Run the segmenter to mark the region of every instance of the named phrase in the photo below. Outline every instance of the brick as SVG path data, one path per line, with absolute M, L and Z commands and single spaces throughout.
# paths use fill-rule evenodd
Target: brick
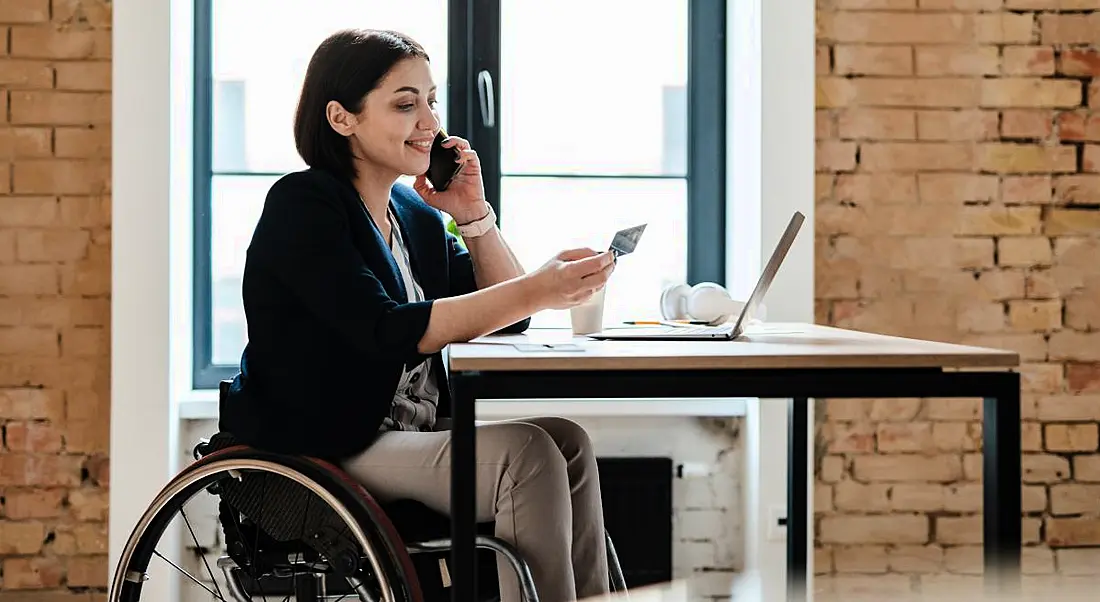
M 0 265 L 0 295 L 43 294 L 56 294 L 58 290 L 58 279 L 56 267 L 48 265 Z
M 1062 302 L 1058 300 L 1014 300 L 1009 302 L 1009 324 L 1013 330 L 1025 332 L 1047 332 L 1060 328 L 1062 324 Z
M 1042 43 L 1058 45 L 1069 44 L 1094 44 L 1100 41 L 1100 13 L 1076 14 L 1048 14 L 1039 15 L 1040 38 Z
M 58 262 L 78 260 L 86 256 L 90 238 L 89 230 L 33 229 L 18 231 L 17 248 L 19 260 L 23 262 Z
M 887 554 L 888 567 L 892 572 L 923 574 L 940 572 L 942 568 L 944 551 L 942 547 L 934 545 L 915 546 L 911 545 L 900 545 L 888 547 Z
M 1023 512 L 1028 513 L 1047 511 L 1047 489 L 1043 486 L 1030 486 L 1026 485 L 1022 487 L 1021 499 Z
M 928 542 L 929 524 L 927 516 L 904 515 L 824 517 L 820 523 L 820 540 L 825 543 L 854 544 L 896 544 L 900 543 L 919 544 Z
M 916 138 L 916 117 L 912 111 L 891 109 L 852 109 L 841 112 L 837 119 L 837 131 L 840 138 L 847 139 L 895 140 L 911 140 Z
M 965 235 L 1020 235 L 1037 234 L 1041 226 L 1041 216 L 1039 207 L 1026 207 L 969 206 L 963 208 L 959 215 L 961 221 L 957 225 L 957 233 Z
M 45 534 L 45 530 L 43 524 L 39 522 L 16 522 L 0 520 L 0 555 L 25 555 L 38 553 L 41 549 Z
M 1066 48 L 1061 51 L 1058 62 L 1058 72 L 1066 75 L 1077 76 L 1100 76 L 1100 52 L 1095 48 Z
M 917 201 L 917 181 L 915 176 L 911 174 L 867 174 L 858 173 L 837 175 L 835 193 L 836 201 L 860 204 L 871 203 L 911 203 Z
M 11 29 L 10 39 L 12 56 L 17 57 L 60 59 L 104 59 L 111 57 L 111 36 L 109 30 L 69 29 L 58 29 L 28 26 L 16 26 Z
M 1100 3 L 1096 0 L 1004 0 L 1004 7 L 1010 10 L 1068 11 L 1100 8 Z
M 974 16 L 974 42 L 998 44 L 1027 43 L 1036 40 L 1034 15 L 1029 14 L 1006 13 L 981 14 Z
M 56 65 L 56 89 L 61 90 L 100 91 L 111 91 L 111 63 L 107 61 L 83 61 L 78 63 L 60 63 Z
M 68 497 L 68 506 L 75 520 L 101 522 L 107 520 L 109 497 L 108 492 L 104 490 L 84 487 L 71 491 Z
M 54 518 L 60 516 L 62 502 L 65 497 L 63 489 L 19 489 L 9 488 L 5 493 L 5 513 L 8 518 L 15 520 Z
M 1100 141 L 1100 115 L 1090 113 L 1086 111 L 1074 111 L 1059 114 L 1057 118 L 1057 124 L 1060 139 L 1070 141 Z
M 1082 575 L 1091 576 L 1095 575 L 1096 567 L 1100 565 L 1100 549 L 1076 548 L 1055 550 L 1058 568 L 1061 575 Z
M 893 9 L 902 9 L 915 8 L 917 5 L 917 0 L 837 0 L 830 5 L 838 9 L 849 10 L 849 9 L 864 10 L 884 9 L 888 10 Z
M 1096 452 L 1100 438 L 1096 424 L 1046 424 L 1045 429 L 1045 444 L 1048 451 L 1059 452 Z
M 932 443 L 937 451 L 970 451 L 979 449 L 981 440 L 981 424 L 949 423 L 937 423 L 932 425 Z
M 1075 455 L 1073 458 L 1073 472 L 1075 481 L 1080 482 L 1100 482 L 1100 455 Z
M 1045 338 L 1042 334 L 1023 334 L 1000 333 L 991 335 L 972 335 L 961 339 L 965 344 L 979 346 L 1008 349 L 1017 352 L 1020 356 L 1022 361 L 1041 361 L 1046 359 L 1047 353 L 1047 346 Z M 929 417 L 934 420 L 941 419 L 934 416 L 932 412 L 934 407 L 939 411 L 950 411 L 961 403 L 965 404 L 967 400 L 960 400 L 954 401 L 939 399 L 935 402 L 930 399 L 927 403 Z M 973 419 L 978 419 L 980 410 L 980 403 L 976 400 L 970 400 L 970 406 L 966 408 L 968 413 L 973 413 Z
M 61 560 L 55 557 L 9 557 L 2 560 L 2 569 L 4 577 L 3 586 L 5 590 L 30 590 L 55 588 L 60 586 L 64 572 Z
M 815 156 L 818 169 L 828 171 L 853 171 L 856 165 L 856 159 L 857 145 L 852 142 L 830 140 L 818 141 Z
M 1100 392 L 1100 363 L 1069 363 L 1065 365 L 1066 373 L 1066 382 L 1067 390 L 1074 393 L 1085 392 Z
M 11 191 L 11 173 L 10 166 L 6 164 L 0 163 L 0 193 L 6 194 Z
M 109 226 L 111 222 L 111 199 L 108 195 L 100 197 L 62 197 L 59 202 L 60 222 L 66 226 L 81 227 L 102 227 Z
M 900 46 L 849 45 L 839 44 L 833 47 L 834 72 L 840 74 L 879 75 L 909 75 L 913 73 L 913 54 L 909 47 Z
M 110 278 L 109 259 L 91 259 L 61 266 L 59 270 L 60 282 L 62 292 L 67 295 L 80 295 L 93 296 L 110 294 Z
M 1100 396 L 1085 395 L 1069 396 L 1055 395 L 1039 397 L 1037 405 L 1038 416 L 1041 420 L 1066 422 L 1081 421 L 1095 421 L 1100 419 Z
M 1045 518 L 1045 525 L 1048 545 L 1058 548 L 1063 547 L 1094 546 L 1100 545 L 1100 520 L 1091 518 Z
M 915 49 L 917 75 L 925 76 L 984 75 L 997 74 L 1000 69 L 1000 58 L 998 48 L 994 46 L 920 46 Z
M 865 482 L 881 482 L 886 483 L 915 481 L 948 482 L 961 478 L 962 474 L 961 462 L 957 456 L 945 455 L 926 456 L 925 455 L 855 456 L 853 463 L 853 476 L 858 480 Z
M 915 484 L 898 484 L 891 487 L 890 500 L 892 509 L 901 512 L 907 511 L 922 512 L 941 510 L 944 508 L 944 486 L 937 484 Z
M 822 140 L 836 137 L 836 131 L 835 116 L 832 111 L 819 110 L 815 112 L 815 140 Z
M 982 464 L 983 460 L 981 454 L 965 454 L 963 457 L 963 469 L 965 480 L 972 481 L 981 480 L 982 468 Z
M 1004 110 L 1001 114 L 1001 134 L 1007 138 L 1022 139 L 1048 139 L 1054 131 L 1054 114 L 1048 110 L 1018 109 Z
M 1040 265 L 1050 265 L 1053 257 L 1053 252 L 1050 239 L 1043 237 L 1006 237 L 999 239 L 997 246 L 997 264 L 1005 266 L 1015 266 L 1026 267 Z
M 820 77 L 821 76 L 830 73 L 831 67 L 831 46 L 818 44 L 815 49 L 815 74 Z
M 917 187 L 921 203 L 942 203 L 961 204 L 967 202 L 988 202 L 996 200 L 998 196 L 998 176 L 975 174 L 936 173 L 919 173 L 917 177 Z
M 51 153 L 51 131 L 47 128 L 16 127 L 12 128 L 0 128 L 0 158 L 22 159 L 48 157 Z
M 47 89 L 53 87 L 54 72 L 50 65 L 43 61 L 14 59 L 0 60 L 0 85 L 8 89 Z
M 863 484 L 848 480 L 844 480 L 837 483 L 834 487 L 834 504 L 837 510 L 845 512 L 884 512 L 890 510 L 890 486 L 883 484 Z
M 982 486 L 977 483 L 963 483 L 943 487 L 943 509 L 949 512 L 972 513 L 982 512 L 983 504 L 983 497 Z
M 1027 454 L 1022 457 L 1022 478 L 1024 483 L 1052 483 L 1064 481 L 1070 478 L 1070 467 L 1067 459 L 1059 456 L 1049 455 Z
M 1095 234 L 1100 233 L 1100 209 L 1054 208 L 1048 213 L 1045 225 L 1046 234 L 1054 235 Z
M 80 482 L 82 458 L 78 456 L 60 455 L 46 455 L 15 453 L 8 453 L 0 457 L 0 485 L 41 486 L 77 486 Z
M 1100 361 L 1100 332 L 1083 333 L 1071 331 L 1060 331 L 1052 334 L 1049 341 L 1051 359 L 1089 362 Z
M 106 587 L 107 583 L 108 570 L 107 555 L 100 556 L 79 556 L 70 558 L 67 563 L 67 584 L 71 587 Z
M 52 197 L 6 197 L 0 203 L 0 223 L 10 227 L 50 225 L 57 219 L 57 200 Z
M 816 83 L 818 108 L 865 106 L 926 108 L 972 107 L 977 104 L 980 97 L 979 83 L 973 79 L 959 78 L 887 79 L 867 78 L 853 79 L 839 78 L 819 78 Z
M 907 422 L 917 417 L 922 405 L 921 400 L 916 398 L 885 398 L 881 399 L 874 399 L 871 406 L 870 415 L 871 420 L 876 422 L 885 421 Z
M 1083 151 L 1083 171 L 1088 172 L 1100 172 L 1100 145 L 1085 145 Z
M 1003 53 L 1002 72 L 1009 75 L 1051 75 L 1055 73 L 1055 57 L 1053 48 L 1049 46 L 1004 46 Z
M 16 193 L 23 194 L 104 194 L 110 190 L 110 163 L 105 161 L 47 160 L 18 162 L 14 164 L 13 188 Z
M 931 44 L 968 43 L 973 39 L 974 23 L 969 16 L 948 13 L 932 14 L 883 12 L 868 11 L 864 12 L 839 12 L 828 15 L 819 26 L 818 41 L 852 42 L 863 44 Z
M 877 425 L 876 438 L 878 451 L 887 453 L 894 452 L 907 452 L 930 451 L 934 449 L 932 443 L 932 425 L 926 422 L 922 423 L 910 423 L 885 423 Z
M 954 546 L 945 548 L 944 565 L 948 572 L 958 574 L 978 575 L 982 574 L 983 563 L 982 562 L 982 548 L 979 546 Z
M 865 143 L 861 149 L 861 167 L 867 171 L 890 172 L 951 171 L 969 170 L 974 162 L 973 146 L 967 144 L 923 142 L 899 143 Z
M 48 21 L 50 12 L 49 0 L 5 0 L 0 5 L 0 23 L 10 24 L 25 23 L 36 23 Z
M 959 330 L 969 332 L 998 332 L 1004 330 L 1006 322 L 1003 303 L 972 303 L 958 309 L 956 320 L 956 325 Z
M 917 112 L 917 138 L 922 140 L 957 141 L 992 140 L 997 138 L 998 130 L 998 116 L 996 111 L 963 109 L 965 110 L 929 110 Z
M 1058 393 L 1062 391 L 1064 367 L 1059 363 L 1025 363 L 1020 366 L 1023 391 L 1046 394 Z
M 1060 204 L 1089 204 L 1100 203 L 1100 175 L 1075 174 L 1071 175 L 1059 176 L 1053 180 L 1053 200 Z
M 934 541 L 943 544 L 951 545 L 970 544 L 980 544 L 982 531 L 981 518 L 977 516 L 967 517 L 947 517 L 941 516 L 934 519 Z
M 875 441 L 875 433 L 872 425 L 865 423 L 833 423 L 825 426 L 829 431 L 826 435 L 830 442 L 829 449 L 830 453 L 842 453 L 846 452 L 865 453 L 874 451 Z
M 878 546 L 856 546 L 854 547 L 839 547 L 834 550 L 834 564 L 838 573 L 857 573 L 870 574 L 887 572 L 887 558 L 884 547 Z
M 55 133 L 55 155 L 59 158 L 93 158 L 106 159 L 110 158 L 111 148 L 111 134 L 109 128 L 56 128 Z
M 1052 146 L 1010 143 L 991 143 L 982 145 L 978 157 L 978 167 L 984 171 L 1006 173 L 1031 173 L 1060 172 L 1067 173 L 1076 171 L 1076 153 L 1074 147 L 1064 145 Z
M 63 416 L 64 406 L 64 399 L 61 391 L 52 391 L 41 389 L 0 389 L 0 416 L 10 420 L 27 420 L 40 419 L 57 420 Z
M 58 91 L 12 91 L 10 102 L 11 122 L 23 124 L 73 125 L 110 124 L 111 112 L 110 94 L 100 93 Z
M 53 424 L 46 422 L 9 422 L 4 428 L 7 449 L 14 452 L 47 453 L 59 452 L 62 448 L 62 434 Z
M 1060 516 L 1080 514 L 1095 514 L 1100 511 L 1100 485 L 1070 484 L 1058 484 L 1050 487 L 1051 514 Z
M 968 398 L 927 398 L 925 402 L 925 417 L 930 420 L 939 421 L 972 421 L 981 419 L 981 400 Z
M 824 482 L 833 483 L 839 482 L 845 471 L 844 459 L 842 456 L 830 455 L 822 459 L 819 476 Z
M 1080 82 L 1071 80 L 1052 80 L 1033 78 L 1002 78 L 998 79 L 983 79 L 981 89 L 981 105 L 988 107 L 1045 107 L 1060 108 L 1075 107 L 1081 104 L 1083 89 Z

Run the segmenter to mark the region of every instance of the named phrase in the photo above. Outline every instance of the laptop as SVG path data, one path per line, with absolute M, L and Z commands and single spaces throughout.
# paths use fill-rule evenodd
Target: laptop
M 693 325 L 617 329 L 607 330 L 587 335 L 591 338 L 599 340 L 733 340 L 744 332 L 745 325 L 758 308 L 794 241 L 805 219 L 801 212 L 795 212 L 759 278 L 751 295 L 734 323 L 728 323 L 716 326 L 701 326 Z

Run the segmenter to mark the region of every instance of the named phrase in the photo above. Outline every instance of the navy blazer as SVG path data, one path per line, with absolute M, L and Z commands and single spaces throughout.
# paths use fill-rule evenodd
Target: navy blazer
M 472 292 L 477 289 L 471 257 L 445 226 L 440 212 L 426 204 L 412 188 L 398 184 L 392 188 L 391 207 L 407 244 L 412 268 L 427 301 L 410 303 L 395 260 L 351 182 L 324 171 L 311 169 L 282 176 L 270 189 L 247 252 L 242 289 L 248 336 L 239 371 L 221 404 L 219 428 L 250 445 L 278 452 L 340 460 L 368 448 L 391 406 L 403 365 L 411 368 L 428 357 L 418 352 L 418 344 L 426 329 L 434 300 Z M 450 395 L 441 353 L 435 354 L 441 399 L 438 416 L 449 416 Z M 526 319 L 502 330 L 521 333 L 531 322 Z

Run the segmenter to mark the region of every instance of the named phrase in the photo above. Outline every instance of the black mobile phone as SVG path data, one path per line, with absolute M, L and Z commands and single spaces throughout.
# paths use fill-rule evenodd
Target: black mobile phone
M 430 153 L 430 164 L 426 176 L 436 190 L 441 191 L 446 190 L 462 165 L 455 160 L 459 157 L 457 147 L 446 148 L 441 145 L 447 137 L 446 133 L 441 127 L 434 140 Z

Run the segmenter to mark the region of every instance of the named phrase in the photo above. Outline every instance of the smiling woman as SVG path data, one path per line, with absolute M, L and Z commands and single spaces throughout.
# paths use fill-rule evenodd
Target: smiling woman
M 440 351 L 448 344 L 491 333 L 525 331 L 534 312 L 578 306 L 603 288 L 615 266 L 611 253 L 579 248 L 560 252 L 538 269 L 526 274 L 497 228 L 495 214 L 486 200 L 479 157 L 464 138 L 446 137 L 443 141 L 461 168 L 445 190 L 438 190 L 426 179 L 433 141 L 441 130 L 428 54 L 412 38 L 389 30 L 342 30 L 331 35 L 316 49 L 305 75 L 294 123 L 296 148 L 309 168 L 279 177 L 268 192 L 248 248 L 241 291 L 249 338 L 220 415 L 220 430 L 262 450 L 324 458 L 341 465 L 377 497 L 416 500 L 446 515 L 450 510 L 450 399 Z M 515 546 L 529 561 L 536 586 L 548 600 L 572 600 L 609 591 L 600 488 L 589 438 L 577 424 L 557 417 L 488 423 L 478 429 L 477 453 L 486 468 L 476 474 L 481 521 L 495 520 L 497 535 Z M 503 601 L 519 601 L 519 585 L 511 571 L 501 570 Z M 466 246 L 445 230 L 442 211 L 454 217 Z M 416 178 L 411 188 L 396 181 L 410 175 Z

